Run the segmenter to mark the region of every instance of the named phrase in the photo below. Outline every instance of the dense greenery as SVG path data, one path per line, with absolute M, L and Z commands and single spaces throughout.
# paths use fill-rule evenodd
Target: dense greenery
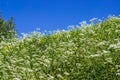
M 34 32 L 30 34 L 24 34 L 24 35 L 22 39 L 15 38 L 5 41 L 5 40 L 0 43 L 0 79 L 3 80 L 120 80 L 120 18 L 116 17 L 112 17 L 96 24 L 90 24 L 92 25 L 83 24 L 82 27 L 73 28 L 67 31 L 57 31 L 56 33 L 49 35 L 45 35 L 38 32 Z
M 10 39 L 16 37 L 15 25 L 13 21 L 13 18 L 11 16 L 10 20 L 6 21 L 1 17 L 0 18 L 0 41 L 4 40 L 5 39 Z

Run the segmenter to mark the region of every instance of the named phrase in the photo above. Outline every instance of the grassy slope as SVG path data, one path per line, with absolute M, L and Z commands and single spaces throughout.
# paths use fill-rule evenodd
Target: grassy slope
M 8 42 L 4 41 L 0 43 L 0 79 L 3 80 L 55 80 L 107 80 L 116 80 L 120 79 L 120 18 L 118 18 L 114 17 L 106 20 L 101 23 L 87 27 L 85 27 L 74 29 L 68 31 L 64 31 L 58 32 L 52 35 L 45 36 L 37 33 L 31 34 L 30 38 L 26 37 L 21 40 L 15 39 L 7 41 Z

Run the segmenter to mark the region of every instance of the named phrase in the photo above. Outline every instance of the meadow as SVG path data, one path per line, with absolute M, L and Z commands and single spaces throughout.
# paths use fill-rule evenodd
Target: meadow
M 22 35 L 22 38 L 4 39 L 4 40 L 0 42 L 0 80 L 120 80 L 120 18 L 118 17 L 111 17 L 109 18 L 96 23 L 87 24 L 84 22 L 78 27 L 73 27 L 69 30 L 57 31 L 52 34 L 45 34 L 35 31 L 31 33 Z

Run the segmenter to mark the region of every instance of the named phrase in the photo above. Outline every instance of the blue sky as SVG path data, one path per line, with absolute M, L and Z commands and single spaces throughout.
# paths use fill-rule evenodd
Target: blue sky
M 14 17 L 14 21 L 16 24 L 16 28 L 19 33 L 26 32 L 24 33 L 30 32 L 36 30 L 36 28 L 40 28 L 41 31 L 46 31 L 44 30 L 51 31 L 59 29 L 61 30 L 64 29 L 68 29 L 66 28 L 70 25 L 78 25 L 79 23 L 80 22 L 84 20 L 88 21 L 89 20 L 92 18 L 96 17 L 97 18 L 107 17 L 109 15 L 119 15 L 120 13 L 120 0 L 0 0 L 0 12 L 2 12 L 3 17 L 7 20 L 12 16 Z

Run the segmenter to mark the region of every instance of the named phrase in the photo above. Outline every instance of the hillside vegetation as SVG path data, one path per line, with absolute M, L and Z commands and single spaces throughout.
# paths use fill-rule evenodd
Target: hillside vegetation
M 24 35 L 22 39 L 14 38 L 1 41 L 0 46 L 0 80 L 120 80 L 120 18 L 116 17 L 112 17 L 96 24 L 87 25 L 83 25 L 82 27 L 73 28 L 67 31 L 60 31 L 53 34 L 47 35 L 42 34 L 38 32 L 33 32 L 32 34 Z

